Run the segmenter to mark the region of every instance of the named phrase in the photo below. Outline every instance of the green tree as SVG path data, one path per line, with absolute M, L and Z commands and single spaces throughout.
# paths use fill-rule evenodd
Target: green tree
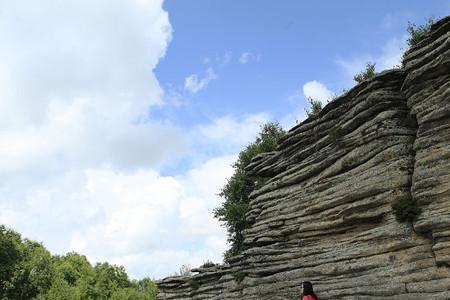
M 228 236 L 228 240 L 231 245 L 230 249 L 225 252 L 225 260 L 242 252 L 243 248 L 243 231 L 250 225 L 244 216 L 248 210 L 249 200 L 249 196 L 251 192 L 262 185 L 267 178 L 248 175 L 245 169 L 256 155 L 261 153 L 273 151 L 276 149 L 278 142 L 286 133 L 277 122 L 262 124 L 261 130 L 255 141 L 247 146 L 244 150 L 240 152 L 237 160 L 232 166 L 234 170 L 233 175 L 229 178 L 219 194 L 224 200 L 223 204 L 214 210 L 214 217 L 221 221 L 227 227 Z
M 417 44 L 424 39 L 429 32 L 431 28 L 431 27 L 435 22 L 434 18 L 427 18 L 425 24 L 417 25 L 409 21 L 408 22 L 407 31 L 410 35 L 407 40 L 408 45 L 411 47 Z
M 20 247 L 21 243 L 21 239 L 20 235 L 16 232 L 7 228 L 1 224 L 0 229 L 0 299 L 7 299 L 8 297 L 9 290 L 12 286 L 11 280 L 15 271 L 16 266 L 20 262 L 21 258 L 21 251 Z
M 366 80 L 372 78 L 377 74 L 375 71 L 375 63 L 368 62 L 366 65 L 366 66 L 365 70 L 364 70 L 359 73 L 355 75 L 353 79 L 358 83 L 361 83 Z
M 92 299 L 96 298 L 87 298 L 82 296 L 82 291 L 77 287 L 70 284 L 65 280 L 58 274 L 53 280 L 51 288 L 45 293 L 38 296 L 36 300 L 71 300 Z
M 85 256 L 79 254 L 74 252 L 70 252 L 63 256 L 57 256 L 53 257 L 53 261 L 54 267 L 58 277 L 63 280 L 71 287 L 75 287 L 79 293 L 81 299 L 89 299 L 95 297 L 94 283 L 95 285 L 95 273 L 94 269 Z
M 131 286 L 133 287 L 128 288 L 124 288 L 116 290 L 112 295 L 110 299 L 113 300 L 156 300 L 157 291 L 156 284 L 149 279 L 145 278 L 138 281 L 132 281 Z
M 4 283 L 4 290 L 1 292 L 6 295 L 6 299 L 15 299 L 19 300 L 32 299 L 36 298 L 39 294 L 44 293 L 50 288 L 53 278 L 54 273 L 51 261 L 51 255 L 41 244 L 33 241 L 25 240 L 19 243 L 20 258 L 14 266 L 14 270 L 13 271 Z
M 318 115 L 322 109 L 323 108 L 322 105 L 321 101 L 313 99 L 312 97 L 308 97 L 307 100 L 310 106 L 310 109 L 305 109 L 305 111 L 308 117 L 314 117 Z
M 148 278 L 130 281 L 123 266 L 111 265 L 107 263 L 99 263 L 93 268 L 85 256 L 72 252 L 62 256 L 52 256 L 42 244 L 22 238 L 19 233 L 0 225 L 0 300 L 96 300 L 117 299 L 140 300 L 156 300 L 157 286 Z
M 150 279 L 148 278 L 144 278 L 140 280 L 133 280 L 131 284 L 136 290 L 146 295 L 150 300 L 156 299 L 156 298 L 158 291 L 156 284 Z
M 94 268 L 95 272 L 95 299 L 109 299 L 114 292 L 119 289 L 124 288 L 129 288 L 131 284 L 124 268 L 125 267 L 113 265 L 106 263 L 97 263 Z

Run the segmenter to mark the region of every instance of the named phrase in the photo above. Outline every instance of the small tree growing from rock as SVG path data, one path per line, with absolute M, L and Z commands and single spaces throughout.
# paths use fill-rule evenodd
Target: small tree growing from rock
M 187 281 L 187 282 L 191 288 L 191 289 L 196 290 L 197 290 L 200 286 L 199 282 L 193 277 L 190 277 Z
M 192 266 L 188 265 L 185 264 L 180 267 L 178 272 L 175 272 L 174 276 L 192 276 L 191 267 Z
M 310 105 L 310 109 L 306 109 L 305 107 L 305 111 L 308 117 L 314 117 L 318 115 L 322 109 L 323 108 L 322 105 L 321 101 L 311 98 L 313 97 L 308 97 L 307 100 Z
M 432 25 L 436 22 L 433 18 L 427 18 L 425 24 L 417 25 L 416 24 L 409 21 L 408 22 L 407 31 L 410 35 L 408 39 L 407 40 L 408 45 L 411 47 L 417 44 L 421 41 L 423 40 L 430 30 Z
M 355 75 L 353 79 L 358 83 L 361 83 L 366 80 L 372 78 L 377 74 L 375 71 L 375 63 L 368 62 L 366 65 L 366 66 L 365 70 Z
M 205 261 L 201 266 L 201 268 L 208 268 L 216 266 L 216 264 L 209 260 Z

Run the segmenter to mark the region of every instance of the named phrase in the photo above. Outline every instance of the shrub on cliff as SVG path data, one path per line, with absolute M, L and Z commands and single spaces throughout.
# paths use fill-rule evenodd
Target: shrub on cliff
M 366 65 L 366 66 L 365 70 L 361 71 L 361 72 L 355 75 L 353 79 L 358 83 L 360 83 L 368 79 L 372 78 L 376 75 L 375 68 L 375 63 L 368 62 Z
M 210 268 L 216 266 L 216 264 L 211 261 L 208 260 L 206 261 L 199 267 L 204 268 Z
M 234 174 L 230 177 L 218 195 L 225 199 L 221 206 L 214 210 L 214 217 L 221 221 L 226 227 L 228 234 L 228 240 L 230 244 L 230 249 L 225 252 L 224 257 L 226 261 L 231 257 L 240 253 L 243 249 L 243 232 L 249 225 L 245 219 L 245 215 L 248 210 L 249 198 L 249 194 L 254 190 L 262 185 L 266 179 L 262 177 L 251 176 L 246 173 L 245 169 L 250 163 L 253 158 L 258 154 L 275 150 L 278 142 L 286 133 L 277 122 L 273 122 L 261 125 L 261 130 L 255 141 L 247 146 L 244 150 L 240 152 L 237 160 L 232 166 L 234 170 Z
M 189 264 L 183 264 L 179 269 L 179 271 L 174 273 L 172 276 L 192 276 L 191 267 Z
M 408 45 L 411 47 L 417 44 L 424 39 L 428 32 L 430 31 L 431 27 L 435 22 L 436 21 L 432 18 L 427 18 L 425 24 L 417 25 L 409 21 L 408 22 L 407 31 L 410 35 L 408 39 L 407 40 Z
M 311 98 L 313 97 L 308 97 L 307 100 L 310 106 L 310 109 L 306 109 L 305 107 L 305 111 L 308 117 L 314 117 L 318 115 L 322 109 L 323 108 L 322 105 L 321 101 Z
M 189 277 L 187 281 L 188 285 L 192 288 L 190 289 L 197 290 L 200 286 L 200 285 L 198 281 L 193 277 Z
M 414 199 L 410 196 L 405 196 L 397 200 L 392 204 L 392 208 L 396 217 L 397 222 L 407 222 L 411 223 L 415 221 L 417 219 L 421 212 L 421 210 L 418 206 L 416 200 Z

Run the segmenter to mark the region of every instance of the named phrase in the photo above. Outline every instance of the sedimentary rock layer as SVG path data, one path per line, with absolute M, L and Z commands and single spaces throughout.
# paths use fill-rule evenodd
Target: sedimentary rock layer
M 428 37 L 405 53 L 404 68 L 386 71 L 360 84 L 328 104 L 317 117 L 309 119 L 290 130 L 275 152 L 256 158 L 246 171 L 270 178 L 265 185 L 253 193 L 247 218 L 253 224 L 245 233 L 245 251 L 226 265 L 196 269 L 193 277 L 170 277 L 159 281 L 159 299 L 298 299 L 300 285 L 303 280 L 312 281 L 320 299 L 417 299 L 424 296 L 433 299 L 450 299 L 450 46 L 450 17 L 435 23 Z M 404 197 L 415 199 L 423 212 L 414 224 L 398 223 L 393 213 L 392 203 Z

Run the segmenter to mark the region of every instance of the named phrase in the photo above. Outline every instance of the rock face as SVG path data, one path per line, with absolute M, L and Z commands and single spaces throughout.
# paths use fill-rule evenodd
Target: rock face
M 406 53 L 403 68 L 384 72 L 358 85 L 344 95 L 330 102 L 316 118 L 310 119 L 291 129 L 276 151 L 255 159 L 247 171 L 270 178 L 264 186 L 253 193 L 247 218 L 253 224 L 245 233 L 246 250 L 227 265 L 196 269 L 193 277 L 170 277 L 159 281 L 160 299 L 299 299 L 301 281 L 312 280 L 319 299 L 450 299 L 450 16 L 434 24 L 428 37 Z M 414 198 L 423 212 L 414 224 L 397 222 L 391 204 L 404 197 Z

